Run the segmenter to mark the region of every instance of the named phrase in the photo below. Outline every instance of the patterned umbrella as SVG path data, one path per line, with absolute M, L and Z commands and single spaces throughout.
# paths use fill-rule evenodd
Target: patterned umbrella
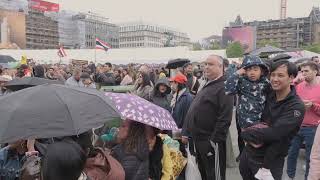
M 115 104 L 119 112 L 122 119 L 127 119 L 136 121 L 162 130 L 177 130 L 178 128 L 175 122 L 170 113 L 166 110 L 144 99 L 134 95 L 122 93 L 112 93 L 108 92 L 104 94 L 109 97 Z

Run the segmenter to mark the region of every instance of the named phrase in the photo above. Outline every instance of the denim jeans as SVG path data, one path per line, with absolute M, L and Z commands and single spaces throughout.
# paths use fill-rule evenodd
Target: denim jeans
M 290 178 L 294 178 L 295 176 L 297 163 L 297 159 L 299 154 L 300 148 L 303 142 L 305 142 L 306 162 L 306 167 L 305 180 L 307 180 L 307 178 L 309 171 L 310 155 L 317 127 L 301 127 L 297 135 L 292 139 L 290 149 L 289 147 L 287 162 L 287 174 Z

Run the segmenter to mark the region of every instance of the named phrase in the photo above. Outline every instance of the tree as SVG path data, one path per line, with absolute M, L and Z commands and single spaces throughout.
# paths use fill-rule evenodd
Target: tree
M 213 50 L 217 50 L 221 49 L 220 43 L 216 41 L 215 40 L 212 44 L 211 42 L 211 46 L 210 49 Z
M 202 50 L 201 44 L 198 42 L 197 43 L 193 43 L 193 50 L 196 51 Z
M 316 53 L 320 53 L 320 43 L 317 43 L 310 45 L 303 48 L 305 50 L 310 51 Z
M 272 40 L 268 40 L 265 39 L 258 41 L 257 46 L 259 48 L 267 46 L 267 45 L 280 48 L 280 44 Z
M 227 57 L 230 58 L 237 58 L 243 56 L 244 52 L 244 50 L 242 46 L 239 42 L 234 42 L 230 44 L 229 44 L 226 50 Z

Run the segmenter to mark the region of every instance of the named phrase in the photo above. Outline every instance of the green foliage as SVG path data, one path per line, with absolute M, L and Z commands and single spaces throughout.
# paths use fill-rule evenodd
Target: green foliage
M 244 53 L 244 50 L 242 46 L 239 42 L 234 42 L 230 44 L 229 44 L 226 50 L 227 57 L 230 58 L 235 58 L 242 57 Z
M 198 42 L 196 43 L 194 43 L 193 46 L 193 50 L 196 51 L 202 50 L 201 44 Z
M 310 45 L 303 48 L 305 50 L 310 51 L 316 53 L 320 53 L 320 43 L 317 43 Z
M 221 49 L 220 43 L 218 42 L 213 42 L 212 44 L 211 42 L 211 45 L 210 49 L 213 50 L 217 50 Z

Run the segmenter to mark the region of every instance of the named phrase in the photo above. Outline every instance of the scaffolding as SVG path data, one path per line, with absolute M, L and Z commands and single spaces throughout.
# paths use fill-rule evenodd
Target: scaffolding
M 51 17 L 47 16 L 43 12 L 29 8 L 28 15 L 26 15 L 26 33 L 27 45 L 27 49 L 54 49 L 58 48 L 59 43 L 58 22 Z
M 276 20 L 260 21 L 247 22 L 245 25 L 253 26 L 257 27 L 257 42 L 265 40 L 275 42 L 279 44 L 281 48 L 288 49 L 293 49 L 300 48 L 303 46 L 308 45 L 314 42 L 315 38 L 314 37 L 315 32 L 314 27 L 316 24 L 320 25 L 319 16 L 320 18 L 319 8 L 314 8 L 311 12 L 309 17 L 297 18 L 288 18 Z

